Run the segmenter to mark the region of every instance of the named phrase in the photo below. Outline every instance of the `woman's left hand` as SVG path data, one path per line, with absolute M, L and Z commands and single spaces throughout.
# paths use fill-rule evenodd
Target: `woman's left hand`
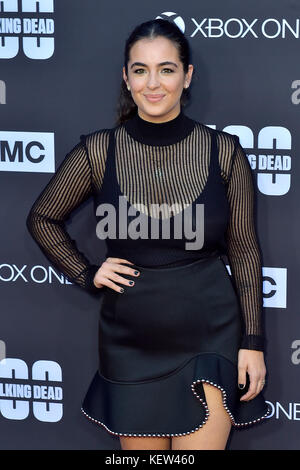
M 264 387 L 264 383 L 266 372 L 266 368 L 264 360 L 264 355 L 263 351 L 243 349 L 240 349 L 238 355 L 238 384 L 246 385 L 246 372 L 248 372 L 249 377 L 250 381 L 250 385 L 247 393 L 243 395 L 240 399 L 242 401 L 247 401 L 252 399 L 260 393 Z

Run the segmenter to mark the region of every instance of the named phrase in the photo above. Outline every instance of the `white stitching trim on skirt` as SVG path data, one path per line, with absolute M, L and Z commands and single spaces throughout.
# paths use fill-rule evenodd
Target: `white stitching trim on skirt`
M 266 418 L 271 412 L 270 408 L 263 416 L 252 421 L 247 422 L 243 423 L 236 423 L 234 418 L 227 405 L 226 396 L 226 392 L 221 386 L 210 381 L 205 379 L 198 379 L 191 384 L 192 392 L 199 400 L 203 405 L 205 409 L 205 417 L 201 424 L 194 429 L 190 431 L 181 433 L 122 433 L 111 431 L 105 424 L 100 421 L 89 416 L 81 406 L 81 410 L 85 416 L 94 422 L 101 425 L 110 433 L 114 435 L 121 436 L 149 437 L 165 437 L 182 436 L 190 434 L 196 431 L 202 427 L 206 422 L 209 416 L 209 410 L 207 404 L 203 399 L 199 397 L 195 390 L 195 384 L 202 382 L 203 383 L 207 383 L 216 387 L 221 390 L 222 394 L 223 404 L 231 419 L 233 425 L 237 427 L 250 425 L 251 424 L 256 423 Z

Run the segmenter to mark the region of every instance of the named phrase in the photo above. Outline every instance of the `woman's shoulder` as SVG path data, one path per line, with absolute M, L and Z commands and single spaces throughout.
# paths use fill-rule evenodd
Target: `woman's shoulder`
M 88 132 L 80 135 L 80 142 L 84 147 L 91 163 L 99 161 L 99 160 L 105 162 L 107 154 L 109 142 L 109 136 L 110 128 L 102 128 L 98 129 L 95 129 Z
M 239 142 L 239 137 L 236 135 L 226 131 L 219 129 L 214 126 L 207 125 L 200 121 L 194 119 L 195 123 L 195 130 L 200 133 L 209 134 L 216 138 L 218 147 L 222 153 L 231 154 L 235 151 L 234 150 Z
M 80 141 L 86 146 L 89 151 L 93 149 L 100 149 L 104 150 L 108 145 L 109 138 L 110 128 L 101 128 L 99 129 L 95 129 L 86 133 L 80 135 Z
M 95 129 L 87 132 L 80 135 L 80 139 L 83 140 L 106 139 L 104 138 L 108 135 L 111 130 L 110 128 L 101 128 L 99 129 Z
M 217 138 L 229 141 L 234 141 L 239 138 L 238 137 L 238 136 L 229 132 L 219 129 L 215 128 L 217 127 L 213 125 L 212 126 L 205 124 L 199 120 L 193 119 L 196 124 L 196 127 L 200 132 L 203 131 L 210 133 L 217 137 Z

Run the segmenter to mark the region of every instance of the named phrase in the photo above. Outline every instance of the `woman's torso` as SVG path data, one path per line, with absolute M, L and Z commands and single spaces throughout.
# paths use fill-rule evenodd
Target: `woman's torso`
M 108 146 L 105 167 L 102 172 L 101 182 L 94 178 L 94 205 L 97 223 L 97 236 L 103 237 L 103 232 L 108 232 L 106 240 L 107 251 L 106 256 L 124 258 L 140 266 L 159 266 L 183 264 L 200 258 L 218 254 L 226 253 L 225 233 L 229 218 L 229 208 L 226 193 L 226 182 L 221 174 L 220 159 L 217 135 L 219 131 L 215 131 L 204 125 L 187 117 L 181 112 L 177 118 L 162 124 L 155 124 L 141 119 L 138 115 L 124 124 L 107 131 Z M 162 212 L 157 212 L 160 205 Z M 169 211 L 173 207 L 174 212 Z

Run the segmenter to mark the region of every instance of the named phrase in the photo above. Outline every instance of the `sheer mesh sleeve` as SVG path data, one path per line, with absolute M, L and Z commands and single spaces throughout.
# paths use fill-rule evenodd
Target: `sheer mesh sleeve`
M 251 167 L 247 157 L 243 149 L 240 144 L 238 136 L 234 136 L 236 141 L 231 164 L 229 182 L 227 189 L 227 194 L 231 210 L 230 218 L 227 230 L 227 248 L 228 258 L 234 280 L 239 296 L 243 314 L 244 331 L 241 348 L 256 350 L 264 350 L 264 336 L 262 324 L 263 301 L 262 290 L 262 265 L 260 249 L 257 238 L 254 219 L 254 186 Z
M 83 253 L 78 250 L 76 243 L 70 236 L 65 227 L 65 222 L 72 211 L 93 194 L 92 171 L 85 141 L 86 136 L 82 135 L 79 142 L 66 156 L 47 185 L 40 194 L 31 208 L 26 220 L 26 224 L 30 233 L 50 262 L 72 282 L 93 293 L 102 292 L 104 288 L 97 288 L 93 282 L 94 276 L 100 266 L 90 263 Z

